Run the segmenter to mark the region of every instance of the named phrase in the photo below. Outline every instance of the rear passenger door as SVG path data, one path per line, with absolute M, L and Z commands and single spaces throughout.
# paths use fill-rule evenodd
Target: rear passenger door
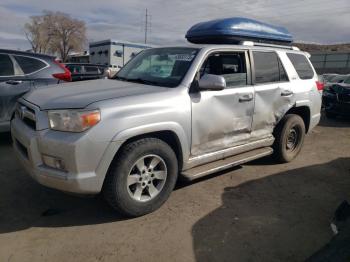
M 271 135 L 276 124 L 293 105 L 294 101 L 294 95 L 285 69 L 277 53 L 273 51 L 251 51 L 250 54 L 252 58 L 253 79 L 255 94 L 255 104 L 252 128 L 252 140 L 256 140 L 271 136 Z
M 0 121 L 2 122 L 10 120 L 15 108 L 15 106 L 17 99 L 30 90 L 31 86 L 30 81 L 25 77 L 23 72 L 17 63 L 15 59 L 11 55 L 7 54 L 0 54 Z
M 254 90 L 251 84 L 250 65 L 247 58 L 249 54 L 245 51 L 230 52 L 216 52 L 209 54 L 203 63 L 199 71 L 200 77 L 206 74 L 222 75 L 226 81 L 226 89 L 218 91 L 206 90 L 191 93 L 192 111 L 192 138 L 191 155 L 196 156 L 246 143 L 250 138 L 252 120 L 254 104 Z

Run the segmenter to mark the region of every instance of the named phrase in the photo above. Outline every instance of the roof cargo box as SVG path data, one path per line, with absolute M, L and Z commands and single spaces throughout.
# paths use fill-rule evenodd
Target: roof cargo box
M 186 38 L 189 42 L 197 44 L 237 44 L 241 41 L 251 41 L 265 43 L 290 45 L 293 41 L 292 36 L 286 28 L 267 24 L 252 19 L 236 17 L 231 18 L 218 19 L 196 24 L 189 29 L 186 35 Z

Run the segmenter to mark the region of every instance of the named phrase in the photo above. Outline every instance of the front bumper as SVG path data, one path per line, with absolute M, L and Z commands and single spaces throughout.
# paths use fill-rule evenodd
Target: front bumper
M 6 132 L 10 131 L 10 121 L 2 121 L 4 122 L 0 122 L 0 133 L 2 132 Z
M 97 142 L 92 140 L 87 133 L 76 134 L 53 131 L 48 129 L 36 131 L 28 126 L 18 118 L 13 118 L 11 125 L 11 132 L 14 150 L 18 158 L 31 177 L 41 184 L 45 186 L 63 191 L 81 194 L 96 194 L 101 191 L 103 183 L 110 161 L 110 156 L 104 157 L 109 146 L 110 142 Z M 65 170 L 56 169 L 45 165 L 42 159 L 43 154 L 60 159 L 65 163 Z

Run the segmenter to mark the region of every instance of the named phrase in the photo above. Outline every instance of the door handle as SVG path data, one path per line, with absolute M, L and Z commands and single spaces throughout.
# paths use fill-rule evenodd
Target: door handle
M 20 80 L 10 80 L 5 83 L 12 85 L 17 85 L 23 82 Z
M 244 94 L 240 96 L 239 97 L 239 102 L 247 102 L 253 100 L 253 95 L 251 94 Z
M 281 92 L 281 96 L 290 96 L 294 93 L 290 90 L 284 90 Z

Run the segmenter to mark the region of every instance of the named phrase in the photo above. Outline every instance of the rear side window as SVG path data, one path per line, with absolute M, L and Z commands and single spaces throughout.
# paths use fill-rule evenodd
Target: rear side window
M 71 73 L 76 74 L 81 73 L 82 71 L 82 67 L 77 65 L 68 65 L 66 66 Z
M 312 68 L 306 57 L 304 55 L 291 53 L 287 53 L 288 58 L 289 58 L 298 74 L 300 79 L 311 79 L 314 77 L 314 73 Z
M 284 81 L 288 81 L 288 78 L 283 66 L 275 52 L 259 52 L 257 51 L 253 53 L 255 72 L 255 83 L 258 84 L 276 82 Z
M 12 61 L 8 55 L 0 54 L 0 76 L 13 76 L 14 74 L 14 67 Z
M 24 74 L 29 74 L 38 71 L 43 68 L 47 65 L 43 62 L 37 59 L 23 56 L 14 56 L 17 62 L 21 68 Z
M 89 66 L 85 66 L 85 69 L 86 73 L 97 73 L 95 74 L 99 73 L 99 69 L 96 67 Z

